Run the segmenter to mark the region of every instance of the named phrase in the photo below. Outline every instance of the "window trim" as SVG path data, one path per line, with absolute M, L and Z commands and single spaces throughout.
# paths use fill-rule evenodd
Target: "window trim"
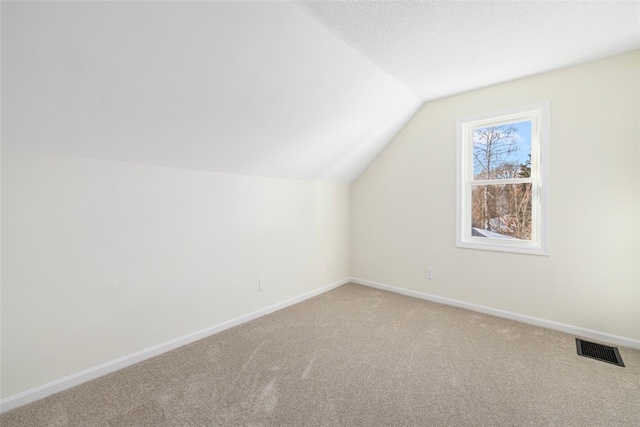
M 550 102 L 546 101 L 513 108 L 459 118 L 456 123 L 457 136 L 456 145 L 456 247 L 484 250 L 549 256 L 550 209 Z M 532 177 L 532 240 L 513 240 L 471 236 L 471 182 L 478 184 L 482 181 L 472 179 L 473 165 L 471 159 L 472 146 L 469 134 L 473 128 L 484 125 L 497 125 L 510 123 L 529 118 L 535 118 L 532 122 L 532 146 L 531 150 L 532 176 L 535 162 L 537 162 L 537 176 Z M 534 145 L 534 137 L 537 132 L 538 143 Z M 509 183 L 508 179 L 499 181 L 505 184 Z

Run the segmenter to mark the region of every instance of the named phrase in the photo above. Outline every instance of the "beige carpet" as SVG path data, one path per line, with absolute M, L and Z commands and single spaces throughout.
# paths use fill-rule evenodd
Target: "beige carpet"
M 0 418 L 2 426 L 414 426 L 640 426 L 640 351 L 620 347 L 625 368 L 577 356 L 574 337 L 566 334 L 351 284 L 147 361 L 7 413 Z

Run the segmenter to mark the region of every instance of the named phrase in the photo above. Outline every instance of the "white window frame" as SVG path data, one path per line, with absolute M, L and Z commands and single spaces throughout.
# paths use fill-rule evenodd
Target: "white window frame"
M 457 145 L 456 156 L 457 162 L 456 247 L 540 255 L 549 255 L 550 170 L 550 102 L 542 102 L 534 104 L 457 119 Z M 471 194 L 472 186 L 498 182 L 502 184 L 508 184 L 528 182 L 532 183 L 532 233 L 531 240 L 506 239 L 473 236 L 471 224 Z M 512 123 L 531 119 L 531 177 L 525 179 L 473 180 L 473 129 Z

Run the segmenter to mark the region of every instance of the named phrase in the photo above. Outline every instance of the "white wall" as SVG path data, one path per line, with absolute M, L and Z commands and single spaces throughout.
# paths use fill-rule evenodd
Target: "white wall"
M 640 209 L 639 52 L 635 52 L 427 103 L 351 187 L 337 184 L 257 177 L 2 151 L 2 398 L 269 306 L 351 276 L 640 340 Z M 455 119 L 462 116 L 541 101 L 552 101 L 552 210 L 551 257 L 542 257 L 455 248 Z M 257 293 L 257 278 L 266 276 L 270 290 Z M 423 279 L 426 265 L 435 267 L 435 281 Z M 333 271 L 327 271 L 326 262 L 333 261 Z
M 2 397 L 6 397 L 277 303 L 350 276 L 350 190 L 348 185 L 257 177 L 34 154 L 2 152 Z M 262 293 L 257 290 L 259 276 L 267 278 L 268 290 Z M 333 262 L 333 270 L 327 271 L 328 261 Z
M 639 52 L 630 53 L 458 95 L 425 104 L 383 152 L 352 185 L 352 276 L 393 286 L 640 340 L 639 218 L 640 214 Z M 455 170 L 456 118 L 533 103 L 551 100 L 551 229 L 549 257 L 455 248 Z M 426 265 L 435 267 L 435 280 L 424 279 Z

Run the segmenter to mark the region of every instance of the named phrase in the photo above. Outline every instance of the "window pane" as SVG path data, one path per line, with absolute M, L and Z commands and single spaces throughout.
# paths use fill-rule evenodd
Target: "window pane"
M 475 180 L 530 177 L 531 135 L 531 120 L 502 125 L 473 129 L 473 174 Z
M 472 187 L 472 236 L 479 237 L 510 239 L 531 240 L 532 206 L 532 186 L 529 182 L 521 184 L 493 185 L 480 185 Z

